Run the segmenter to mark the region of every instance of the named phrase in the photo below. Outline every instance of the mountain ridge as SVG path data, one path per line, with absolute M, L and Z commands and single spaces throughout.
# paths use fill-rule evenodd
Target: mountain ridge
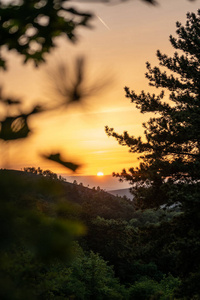
M 82 184 L 76 184 L 57 179 L 53 179 L 49 177 L 38 174 L 34 174 L 30 172 L 19 171 L 15 170 L 0 170 L 0 177 L 9 179 L 10 190 L 16 181 L 18 186 L 18 192 L 24 195 L 22 197 L 31 198 L 35 198 L 40 204 L 48 206 L 48 203 L 56 202 L 60 197 L 64 202 L 66 201 L 80 207 L 82 216 L 98 216 L 107 219 L 121 219 L 130 220 L 135 210 L 133 202 L 128 199 L 125 199 L 114 195 L 97 187 L 90 188 L 86 187 Z

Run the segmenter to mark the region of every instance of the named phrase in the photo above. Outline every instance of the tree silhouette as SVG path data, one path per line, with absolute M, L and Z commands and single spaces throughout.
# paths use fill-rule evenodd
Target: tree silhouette
M 121 135 L 116 133 L 113 128 L 106 127 L 107 134 L 116 138 L 119 144 L 128 146 L 131 153 L 139 153 L 141 162 L 139 167 L 130 169 L 129 171 L 123 170 L 121 174 L 115 174 L 116 177 L 130 181 L 134 186 L 133 192 L 135 196 L 135 200 L 140 207 L 158 207 L 162 204 L 167 204 L 181 203 L 184 209 L 195 209 L 198 203 L 197 199 L 200 194 L 200 186 L 199 182 L 200 176 L 200 123 L 199 119 L 200 109 L 200 86 L 199 82 L 200 78 L 200 9 L 197 14 L 191 13 L 187 13 L 187 21 L 185 27 L 178 22 L 176 23 L 178 39 L 170 35 L 170 41 L 173 47 L 177 50 L 171 58 L 157 50 L 157 56 L 161 67 L 156 67 L 152 68 L 149 62 L 147 62 L 147 69 L 146 78 L 148 78 L 150 86 L 167 90 L 170 93 L 166 101 L 164 90 L 158 95 L 142 92 L 139 95 L 125 86 L 126 97 L 131 100 L 142 113 L 153 113 L 159 115 L 150 118 L 148 122 L 143 124 L 145 138 L 130 136 L 126 131 Z M 161 68 L 163 67 L 169 70 L 169 74 Z
M 124 169 L 121 173 L 113 174 L 123 180 L 127 180 L 134 185 L 132 189 L 136 206 L 142 209 L 160 207 L 161 205 L 173 207 L 179 205 L 182 212 L 171 221 L 157 227 L 152 228 L 148 234 L 151 244 L 156 246 L 150 253 L 156 252 L 159 259 L 163 260 L 164 265 L 169 265 L 175 257 L 172 272 L 181 279 L 181 284 L 177 291 L 176 298 L 181 299 L 199 299 L 200 291 L 197 283 L 200 279 L 199 272 L 200 263 L 199 254 L 200 249 L 199 245 L 200 233 L 199 227 L 200 221 L 200 129 L 200 46 L 200 10 L 196 13 L 187 13 L 187 21 L 185 26 L 177 22 L 177 38 L 170 36 L 170 42 L 176 50 L 172 58 L 157 51 L 160 67 L 153 67 L 147 62 L 147 71 L 146 76 L 151 86 L 163 89 L 158 96 L 142 91 L 139 95 L 125 86 L 126 97 L 131 100 L 142 113 L 151 113 L 155 115 L 143 124 L 144 130 L 144 137 L 130 136 L 126 131 L 122 134 L 116 133 L 113 128 L 106 127 L 107 134 L 116 138 L 120 145 L 129 147 L 130 152 L 139 154 L 140 164 L 138 168 L 130 168 L 128 172 Z M 162 254 L 159 250 L 160 244 L 166 252 Z M 167 98 L 165 98 L 164 90 L 168 91 Z M 149 243 L 143 241 L 143 246 Z M 168 72 L 161 68 L 167 68 Z M 157 232 L 155 237 L 153 231 Z

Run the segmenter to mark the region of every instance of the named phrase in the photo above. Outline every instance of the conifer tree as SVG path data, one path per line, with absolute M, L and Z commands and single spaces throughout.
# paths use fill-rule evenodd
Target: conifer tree
M 130 168 L 128 172 L 124 169 L 121 173 L 113 173 L 122 180 L 126 180 L 133 184 L 133 192 L 137 205 L 142 208 L 151 207 L 158 207 L 163 204 L 168 204 L 179 203 L 185 211 L 195 211 L 200 204 L 198 201 L 200 194 L 200 185 L 199 181 L 200 177 L 200 9 L 196 15 L 193 13 L 187 13 L 187 21 L 185 27 L 177 21 L 176 28 L 177 37 L 170 36 L 170 40 L 171 44 L 176 50 L 172 58 L 158 50 L 157 55 L 160 67 L 152 67 L 149 62 L 146 63 L 147 69 L 146 77 L 149 81 L 149 85 L 162 90 L 158 95 L 147 93 L 142 91 L 139 95 L 125 86 L 126 97 L 139 109 L 141 113 L 152 113 L 155 115 L 150 118 L 148 122 L 143 124 L 144 130 L 144 137 L 137 137 L 129 135 L 126 130 L 123 134 L 116 133 L 113 128 L 106 127 L 107 135 L 116 138 L 119 144 L 124 146 L 128 146 L 130 152 L 140 154 L 140 165 L 136 168 Z M 166 97 L 165 94 L 166 89 L 168 91 Z

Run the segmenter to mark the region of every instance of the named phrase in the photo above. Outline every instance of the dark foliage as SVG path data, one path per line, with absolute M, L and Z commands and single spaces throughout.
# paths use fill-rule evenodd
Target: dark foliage
M 133 185 L 133 192 L 137 206 L 142 209 L 154 207 L 158 208 L 162 205 L 170 207 L 180 207 L 183 213 L 170 222 L 162 223 L 158 226 L 144 227 L 137 241 L 137 247 L 141 248 L 140 259 L 145 262 L 154 262 L 158 269 L 164 273 L 170 273 L 181 278 L 182 282 L 181 286 L 177 292 L 177 296 L 186 299 L 200 299 L 200 289 L 194 285 L 199 277 L 199 269 L 200 265 L 199 256 L 200 246 L 199 242 L 200 208 L 200 133 L 199 129 L 200 101 L 200 10 L 196 15 L 192 13 L 187 13 L 187 21 L 185 26 L 177 22 L 177 39 L 170 35 L 170 41 L 173 47 L 177 50 L 171 58 L 157 50 L 157 55 L 161 68 L 157 67 L 152 68 L 147 62 L 147 76 L 150 86 L 169 90 L 168 100 L 164 98 L 164 89 L 158 95 L 142 92 L 138 95 L 125 86 L 126 97 L 130 99 L 143 114 L 149 112 L 159 116 L 151 117 L 148 122 L 144 124 L 144 138 L 131 136 L 126 131 L 121 135 L 116 133 L 113 128 L 106 127 L 107 134 L 116 138 L 120 145 L 128 146 L 131 153 L 139 153 L 141 162 L 138 168 L 131 168 L 128 173 L 125 169 L 121 174 L 113 174 L 123 180 L 129 180 Z M 164 68 L 168 69 L 169 74 L 161 69 Z
M 166 293 L 166 286 L 160 285 L 164 279 L 164 271 L 169 272 L 172 268 L 163 264 L 166 252 L 169 256 L 167 262 L 171 260 L 174 253 L 167 249 L 163 250 L 161 246 L 167 238 L 164 225 L 162 233 L 158 226 L 163 218 L 171 218 L 170 213 L 156 212 L 153 218 L 153 212 L 135 212 L 131 202 L 108 194 L 100 189 L 90 189 L 81 185 L 66 182 L 50 170 L 43 170 L 39 168 L 25 168 L 25 172 L 1 170 L 0 174 L 1 202 L 1 233 L 2 241 L 0 249 L 1 257 L 0 263 L 1 287 L 1 293 L 2 299 L 26 299 L 28 294 L 28 299 L 65 299 L 72 296 L 76 299 L 127 299 L 149 284 L 148 280 L 153 281 L 154 289 L 149 291 L 149 295 L 173 293 L 174 288 L 179 285 L 174 277 L 166 278 L 167 282 L 174 282 Z M 79 247 L 73 245 L 73 241 L 77 238 L 84 249 L 90 252 L 85 252 Z M 127 284 L 124 288 L 115 276 L 119 277 L 121 283 Z M 85 231 L 86 226 L 87 235 L 80 237 Z M 159 231 L 162 235 L 162 241 L 159 235 Z M 93 253 L 100 253 L 101 257 Z M 157 255 L 160 250 L 161 257 Z M 171 231 L 167 230 L 170 237 Z M 178 256 L 174 256 L 174 262 Z M 114 271 L 110 266 L 114 265 Z
M 45 54 L 49 52 L 55 45 L 55 38 L 63 35 L 73 42 L 77 40 L 76 33 L 76 29 L 81 26 L 89 26 L 89 21 L 93 15 L 83 12 L 74 9 L 68 1 L 54 1 L 26 0 L 17 4 L 13 2 L 1 4 L 0 9 L 1 21 L 0 19 L 1 31 L 1 41 L 0 46 L 6 46 L 8 50 L 16 50 L 19 54 L 24 56 L 24 63 L 32 59 L 37 67 L 39 63 L 45 60 Z M 6 61 L 1 56 L 0 65 L 1 67 L 6 68 Z
M 187 210 L 199 207 L 198 200 L 199 191 L 200 167 L 200 146 L 199 115 L 200 109 L 199 105 L 200 91 L 199 87 L 200 71 L 200 58 L 199 54 L 200 36 L 199 30 L 200 24 L 200 10 L 196 15 L 193 13 L 187 13 L 187 22 L 184 27 L 177 21 L 177 32 L 178 38 L 170 37 L 170 41 L 173 47 L 180 52 L 175 52 L 174 57 L 170 57 L 157 51 L 160 66 L 166 68 L 170 71 L 169 75 L 164 71 L 157 67 L 152 68 L 149 62 L 147 66 L 148 71 L 146 75 L 151 86 L 167 89 L 170 93 L 167 101 L 164 101 L 164 90 L 158 95 L 142 92 L 138 95 L 125 86 L 126 97 L 130 99 L 142 113 L 157 113 L 159 117 L 152 117 L 147 123 L 143 124 L 144 128 L 145 141 L 140 137 L 130 136 L 126 131 L 122 135 L 115 133 L 113 129 L 106 127 L 107 134 L 116 138 L 120 145 L 125 145 L 129 147 L 130 152 L 141 154 L 140 158 L 142 161 L 138 168 L 131 168 L 128 173 L 125 169 L 121 174 L 114 174 L 135 184 L 136 189 L 132 189 L 139 207 L 158 207 L 162 204 L 182 203 L 184 209 Z M 179 51 L 182 50 L 183 54 Z

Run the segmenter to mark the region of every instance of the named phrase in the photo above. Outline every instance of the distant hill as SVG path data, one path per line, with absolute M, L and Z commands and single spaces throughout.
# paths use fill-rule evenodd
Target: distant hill
M 77 175 L 71 176 L 64 174 L 60 174 L 64 177 L 65 177 L 68 182 L 74 182 L 75 179 L 78 183 L 83 183 L 83 185 L 88 187 L 91 188 L 99 186 L 102 189 L 107 191 L 114 190 L 129 188 L 130 186 L 131 185 L 127 182 L 126 181 L 122 182 L 119 181 L 119 178 L 114 177 L 111 175 L 98 176 L 94 175 L 88 176 L 79 176 Z
M 125 196 L 129 199 L 131 200 L 133 199 L 133 195 L 130 193 L 130 189 L 128 188 L 124 189 L 110 190 L 107 192 L 113 195 L 122 197 Z
M 123 197 L 118 197 L 99 188 L 89 188 L 82 185 L 84 184 L 76 184 L 67 182 L 57 179 L 53 179 L 46 176 L 30 173 L 32 172 L 27 172 L 11 170 L 0 170 L 1 185 L 7 177 L 7 191 L 9 188 L 14 196 L 15 183 L 17 182 L 17 186 L 16 195 L 23 195 L 23 198 L 32 198 L 37 199 L 38 206 L 48 207 L 48 203 L 53 203 L 60 199 L 63 201 L 71 202 L 80 208 L 82 217 L 84 218 L 100 216 L 106 219 L 117 219 L 121 218 L 125 220 L 130 220 L 132 217 L 135 210 L 132 201 L 121 198 Z

